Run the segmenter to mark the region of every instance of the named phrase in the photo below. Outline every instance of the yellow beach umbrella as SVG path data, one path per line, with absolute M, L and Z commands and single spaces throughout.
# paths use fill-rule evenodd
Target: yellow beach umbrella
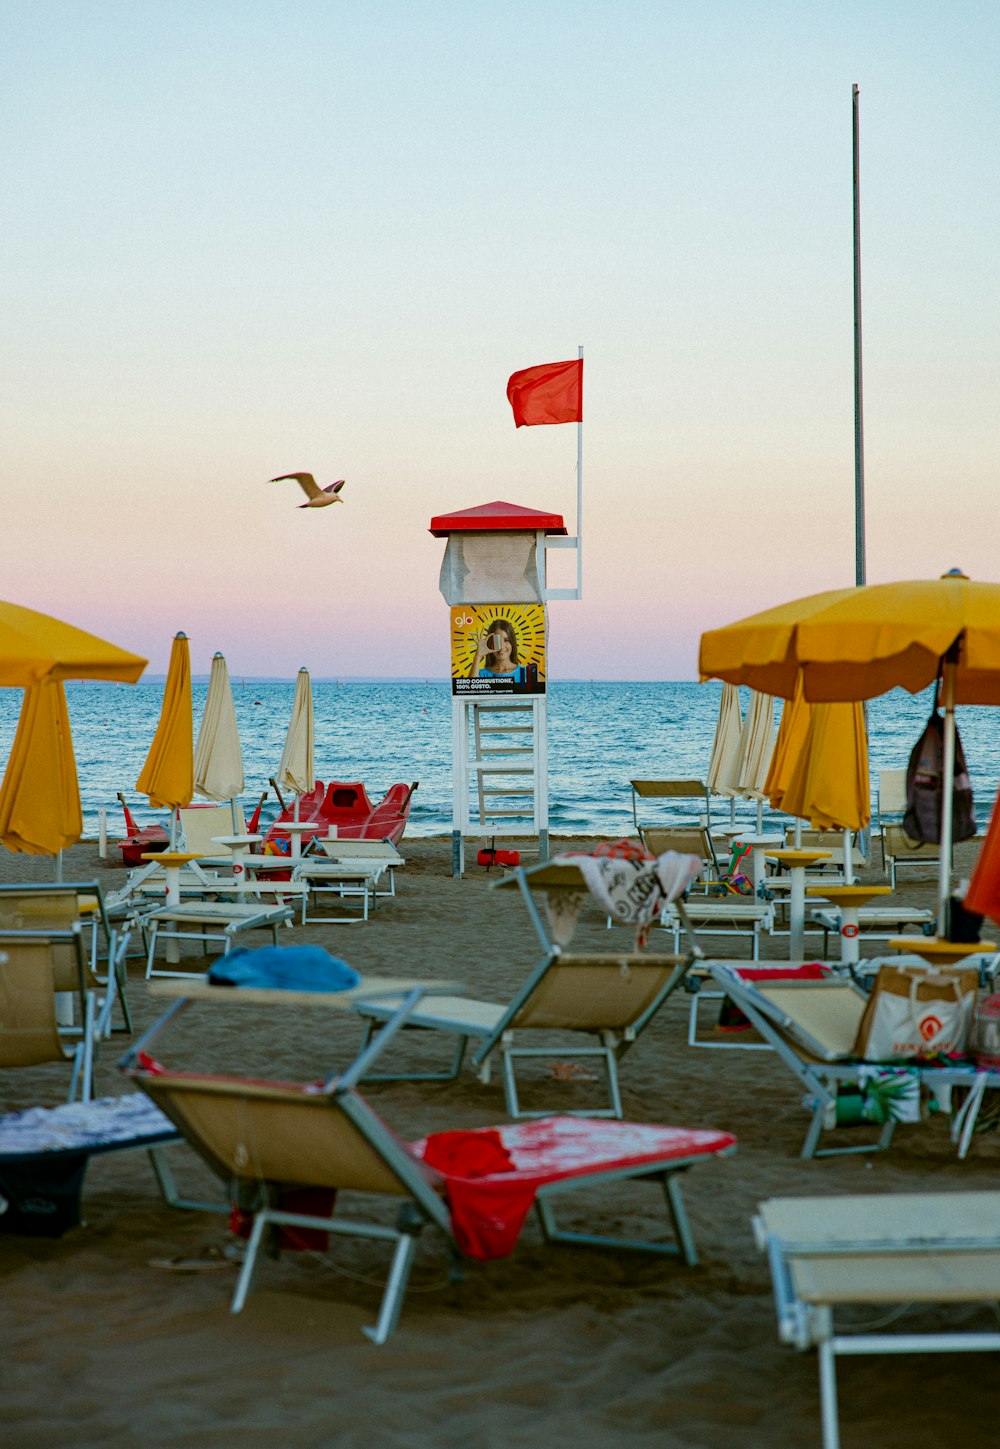
M 800 676 L 794 698 L 784 701 L 775 745 L 764 791 L 772 808 L 776 810 L 783 810 L 783 800 L 795 765 L 807 735 L 810 717 L 810 707 L 804 698 L 802 681 Z
M 173 641 L 159 722 L 143 768 L 136 783 L 136 790 L 149 796 L 150 805 L 177 810 L 190 804 L 194 787 L 192 703 L 190 660 L 188 639 L 184 633 L 178 633 Z
M 26 689 L 19 721 L 0 793 L 0 841 L 8 850 L 30 854 L 54 855 L 78 841 L 84 829 L 69 718 L 63 684 L 58 680 L 44 679 Z
M 801 747 L 792 765 L 781 808 L 784 812 L 809 821 L 815 829 L 859 832 L 867 826 L 871 818 L 867 736 L 861 702 L 806 705 L 808 725 Z
M 276 779 L 279 785 L 294 791 L 296 797 L 311 791 L 315 788 L 314 743 L 314 716 L 310 676 L 307 669 L 301 668 L 297 677 L 290 722 Z
M 1000 704 L 1000 584 L 974 582 L 954 572 L 937 579 L 873 585 L 822 593 L 788 603 L 701 635 L 700 675 L 767 690 L 786 699 L 792 699 L 799 670 L 803 671 L 805 698 L 813 702 L 871 699 L 897 686 L 917 694 L 941 676 L 943 659 L 952 650 L 953 703 Z
M 738 688 L 731 684 L 723 684 L 719 713 L 706 778 L 707 787 L 714 793 L 733 796 L 737 791 L 736 779 L 742 723 L 740 713 Z
M 42 679 L 95 679 L 133 683 L 141 676 L 147 661 L 100 638 L 42 613 L 0 600 L 0 686 L 27 687 Z
M 213 659 L 203 715 L 194 756 L 194 791 L 203 797 L 217 801 L 234 800 L 242 794 L 245 782 L 240 741 L 235 708 L 226 660 L 221 653 L 216 653 Z
M 938 579 L 872 585 L 823 593 L 782 605 L 702 635 L 699 664 L 702 677 L 749 685 L 792 699 L 800 670 L 805 698 L 812 702 L 863 701 L 899 686 L 915 694 L 940 678 L 944 711 L 944 773 L 947 784 L 942 797 L 942 842 L 939 882 L 939 920 L 943 920 L 950 892 L 952 841 L 952 787 L 955 752 L 955 704 L 1000 704 L 1000 584 L 974 582 L 955 569 Z

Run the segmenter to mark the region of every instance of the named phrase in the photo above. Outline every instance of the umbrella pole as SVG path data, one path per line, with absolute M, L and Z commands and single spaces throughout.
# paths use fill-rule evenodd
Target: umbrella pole
M 947 908 L 950 897 L 953 844 L 953 801 L 955 766 L 955 646 L 944 657 L 943 678 L 943 694 L 944 714 L 941 831 L 939 868 L 937 934 L 942 937 L 947 930 Z
M 844 879 L 846 884 L 854 884 L 853 858 L 853 834 L 851 830 L 845 828 L 843 832 L 844 872 Z

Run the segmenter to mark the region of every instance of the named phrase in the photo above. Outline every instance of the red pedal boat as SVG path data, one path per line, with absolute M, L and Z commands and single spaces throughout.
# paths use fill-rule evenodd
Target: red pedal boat
M 326 836 L 335 826 L 338 838 L 384 840 L 396 843 L 403 835 L 418 782 L 394 784 L 379 803 L 373 805 L 362 782 L 317 782 L 313 791 L 300 797 L 298 804 L 298 820 L 313 827 L 302 832 L 302 846 L 316 836 Z M 294 807 L 286 806 L 267 832 L 263 847 L 265 854 L 291 854 L 290 834 L 281 826 L 295 818 Z
M 162 852 L 169 845 L 169 833 L 161 823 L 139 827 L 132 816 L 122 793 L 118 792 L 118 797 L 124 812 L 127 838 L 119 843 L 123 864 L 127 866 L 137 866 L 142 864 L 142 854 L 147 853 Z

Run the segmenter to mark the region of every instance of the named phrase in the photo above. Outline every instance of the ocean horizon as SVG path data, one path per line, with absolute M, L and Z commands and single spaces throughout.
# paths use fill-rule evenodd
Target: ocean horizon
M 633 778 L 705 778 L 718 715 L 721 684 L 686 681 L 559 681 L 550 682 L 548 693 L 549 831 L 554 835 L 634 835 L 630 783 Z M 419 781 L 407 830 L 413 837 L 449 834 L 452 826 L 451 699 L 449 680 L 313 680 L 316 778 L 363 783 L 376 804 L 393 783 Z M 162 818 L 134 788 L 158 723 L 163 691 L 155 676 L 131 685 L 69 681 L 66 689 L 87 835 L 97 834 L 99 810 L 105 810 L 110 834 L 120 834 L 123 820 L 117 793 L 121 791 L 140 823 Z M 232 685 L 244 759 L 245 787 L 242 798 L 247 818 L 267 791 L 262 820 L 268 823 L 279 810 L 269 779 L 277 773 L 291 712 L 294 679 L 234 676 Z M 931 710 L 932 689 L 913 697 L 898 689 L 869 703 L 869 745 L 873 806 L 879 770 L 904 767 Z M 964 705 L 956 711 L 981 825 L 986 823 L 1000 780 L 1000 711 Z M 0 740 L 9 754 L 20 709 L 21 690 L 0 690 Z M 712 817 L 751 827 L 757 820 L 757 802 L 716 798 Z M 207 691 L 206 676 L 193 680 L 194 730 L 196 739 Z M 657 812 L 664 822 L 690 815 L 681 802 Z M 763 820 L 775 826 L 789 821 L 764 803 Z M 740 698 L 745 711 L 750 692 L 744 689 Z

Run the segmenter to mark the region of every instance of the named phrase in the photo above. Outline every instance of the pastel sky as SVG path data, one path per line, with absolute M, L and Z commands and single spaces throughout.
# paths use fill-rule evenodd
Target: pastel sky
M 165 668 L 172 634 L 187 631 L 197 672 L 221 649 L 233 674 L 448 675 L 448 612 L 437 588 L 442 545 L 426 532 L 431 515 L 499 499 L 575 515 L 575 427 L 514 428 L 504 386 L 514 369 L 585 353 L 585 599 L 550 606 L 550 671 L 556 677 L 693 679 L 700 631 L 789 598 L 854 583 L 851 83 L 860 85 L 868 580 L 938 575 L 955 564 L 977 578 L 998 578 L 998 309 L 1000 8 L 991 0 L 731 0 L 9 0 L 0 5 L 0 169 L 4 597 L 86 626 Z M 346 480 L 344 507 L 301 512 L 296 485 L 266 480 L 294 469 Z

